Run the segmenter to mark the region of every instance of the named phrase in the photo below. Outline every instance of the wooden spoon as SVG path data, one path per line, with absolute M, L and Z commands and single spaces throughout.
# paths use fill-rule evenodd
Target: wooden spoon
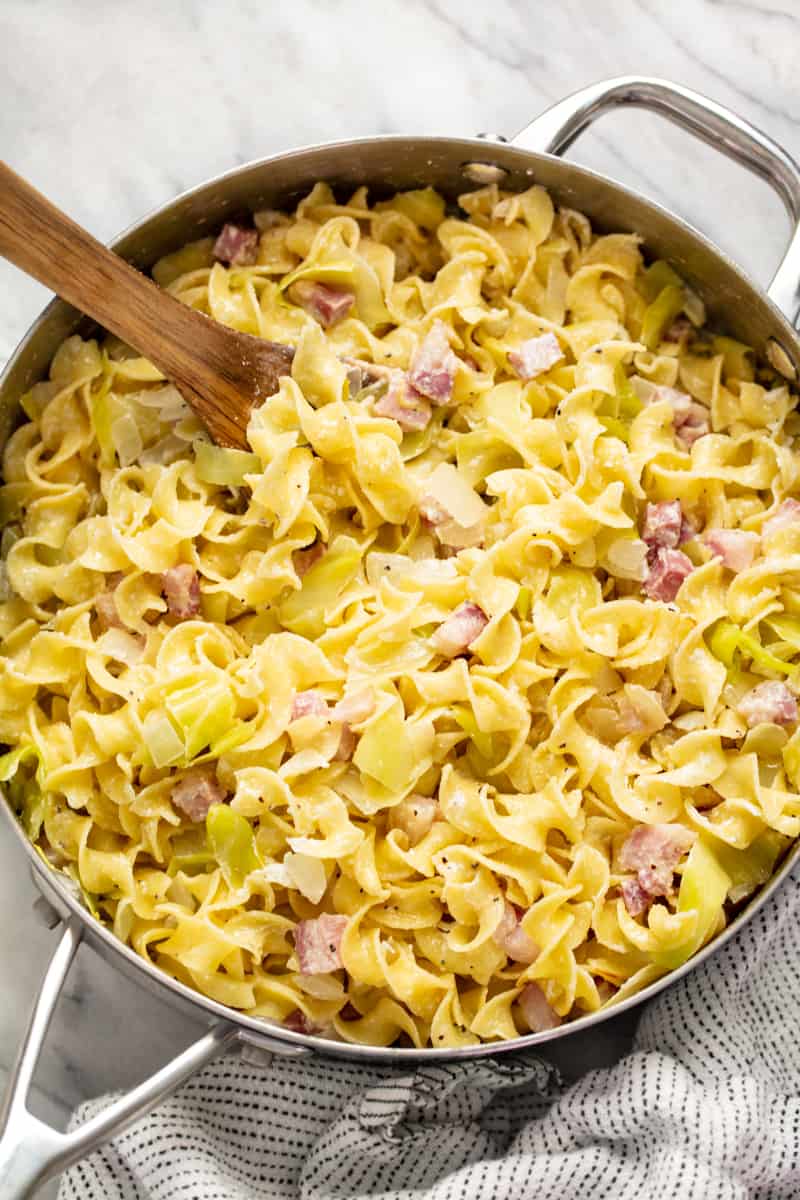
M 5 164 L 0 161 L 0 253 L 147 357 L 172 381 L 220 446 L 247 447 L 245 433 L 251 409 L 277 390 L 279 377 L 289 373 L 294 350 L 289 347 L 231 330 L 183 304 L 93 238 Z

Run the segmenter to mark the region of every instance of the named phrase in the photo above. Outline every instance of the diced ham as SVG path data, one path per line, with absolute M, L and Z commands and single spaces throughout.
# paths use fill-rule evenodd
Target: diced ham
M 471 602 L 464 602 L 438 628 L 432 636 L 431 641 L 437 651 L 446 657 L 454 657 L 466 651 L 477 638 L 489 622 L 489 618 L 480 607 Z
M 252 265 L 256 262 L 259 242 L 259 235 L 257 230 L 244 227 L 231 223 L 226 223 L 216 240 L 213 249 L 213 255 L 219 261 L 234 266 Z
M 653 898 L 640 883 L 638 877 L 632 876 L 623 881 L 621 887 L 623 901 L 628 912 L 632 916 L 638 916 L 647 910 L 652 902 Z
M 308 1035 L 329 1035 L 333 1032 L 333 1028 L 329 1023 L 321 1024 L 315 1023 L 310 1019 L 299 1009 L 295 1009 L 286 1016 L 282 1022 L 283 1028 L 296 1032 Z
M 643 584 L 643 590 L 649 599 L 670 602 L 674 600 L 684 580 L 694 569 L 691 560 L 681 551 L 669 548 L 657 547 L 649 552 L 647 560 L 648 574 Z
M 312 690 L 297 692 L 293 698 L 290 721 L 294 721 L 310 715 L 328 717 L 329 713 L 328 704 L 318 691 Z
M 313 1032 L 313 1028 L 304 1013 L 299 1009 L 295 1009 L 284 1018 L 282 1024 L 285 1029 L 296 1032 L 305 1034 L 309 1034 Z
M 687 393 L 665 385 L 650 385 L 651 391 L 650 398 L 654 401 L 658 402 L 666 400 L 671 406 L 673 413 L 673 422 L 676 427 L 687 419 L 693 402 L 691 396 Z
M 548 1002 L 540 986 L 535 981 L 526 985 L 519 997 L 519 1004 L 524 1018 L 530 1030 L 535 1033 L 542 1032 L 555 1028 L 561 1024 L 561 1019 Z
M 515 351 L 508 352 L 508 362 L 519 378 L 528 381 L 547 371 L 564 357 L 559 342 L 553 333 L 547 333 L 524 341 Z
M 319 559 L 325 554 L 327 547 L 323 541 L 317 540 L 311 546 L 301 549 L 295 550 L 292 554 L 292 560 L 294 569 L 297 575 L 302 578 Z
M 647 504 L 643 521 L 641 535 L 649 547 L 661 547 L 674 548 L 679 545 L 681 535 L 683 516 L 680 501 L 676 500 Z
M 528 965 L 535 961 L 540 952 L 539 947 L 535 944 L 522 927 L 519 914 L 514 906 L 506 901 L 500 922 L 493 934 L 493 939 L 508 956 L 513 961 Z
M 681 527 L 679 539 L 679 546 L 691 540 L 696 536 L 697 531 L 693 524 L 684 516 L 682 516 Z
M 796 698 L 784 683 L 775 681 L 765 681 L 749 691 L 740 699 L 736 707 L 739 713 L 744 717 L 749 728 L 764 723 L 783 725 L 794 723 L 798 718 L 798 707 Z
M 336 703 L 331 713 L 332 720 L 354 725 L 361 723 L 371 716 L 375 708 L 375 699 L 374 694 L 369 688 L 359 692 L 350 694 Z
M 415 846 L 430 830 L 435 820 L 438 810 L 438 804 L 435 798 L 414 793 L 389 811 L 389 827 L 400 830 L 406 834 L 411 846 Z
M 714 529 L 706 531 L 703 539 L 713 555 L 721 558 L 725 567 L 736 572 L 746 570 L 752 563 L 760 541 L 759 536 L 755 533 L 741 530 Z
M 348 314 L 354 305 L 354 295 L 350 291 L 314 281 L 305 279 L 295 281 L 288 289 L 289 300 L 305 309 L 324 328 L 329 328 Z
M 689 394 L 665 385 L 656 385 L 638 376 L 632 376 L 631 385 L 644 404 L 666 400 L 670 405 L 673 413 L 673 425 L 676 436 L 687 449 L 697 440 L 710 432 L 709 410 L 693 400 Z
M 389 418 L 396 421 L 404 432 L 417 432 L 425 429 L 431 420 L 432 410 L 427 400 L 409 384 L 405 374 L 398 370 L 392 373 L 387 391 L 376 401 L 373 410 L 376 416 Z
M 181 563 L 162 574 L 162 588 L 170 613 L 181 620 L 192 618 L 200 612 L 200 591 L 198 573 L 188 563 Z
M 192 822 L 204 821 L 209 809 L 214 805 L 224 802 L 227 794 L 209 770 L 201 768 L 192 768 L 172 788 L 171 799 L 173 804 L 189 817 Z
M 94 605 L 100 626 L 104 631 L 113 628 L 125 628 L 124 624 L 121 619 L 117 609 L 113 591 L 107 591 L 95 596 Z
M 654 866 L 647 866 L 640 868 L 637 878 L 640 885 L 649 896 L 653 898 L 667 895 L 672 891 L 673 869 L 668 863 L 662 863 Z
M 630 384 L 636 395 L 643 405 L 648 405 L 655 402 L 666 400 L 675 409 L 682 405 L 684 412 L 688 412 L 688 407 L 691 402 L 691 397 L 687 394 L 670 387 L 656 384 L 642 376 L 635 374 L 629 377 Z
M 340 951 L 341 943 L 349 918 L 343 915 L 323 914 L 316 918 L 300 921 L 295 930 L 295 949 L 301 974 L 320 974 L 335 970 L 342 966 Z
M 648 736 L 662 729 L 667 722 L 667 718 L 662 706 L 660 696 L 655 692 L 636 684 L 626 683 L 622 692 L 611 698 L 616 699 L 621 723 L 625 733 L 643 734 Z
M 782 502 L 778 508 L 764 523 L 762 527 L 762 536 L 767 537 L 796 523 L 800 518 L 800 502 L 792 498 L 788 498 Z
M 677 317 L 663 335 L 663 341 L 674 342 L 682 342 L 687 340 L 692 330 L 691 322 L 685 317 Z
M 447 328 L 442 321 L 436 320 L 413 356 L 408 373 L 408 382 L 415 391 L 438 405 L 446 404 L 451 401 L 456 371 L 460 362 L 449 344 Z
M 356 736 L 349 724 L 345 723 L 342 726 L 339 744 L 334 755 L 334 760 L 339 761 L 348 761 L 352 760 L 355 750 L 357 742 Z
M 648 867 L 666 865 L 672 869 L 696 841 L 696 833 L 682 825 L 662 823 L 638 825 L 629 835 L 623 843 L 619 852 L 619 863 L 625 870 L 637 870 Z
M 677 413 L 673 418 L 673 423 L 677 439 L 688 449 L 700 438 L 710 433 L 709 411 L 702 405 L 692 401 L 685 416 L 679 419 Z
M 629 913 L 635 916 L 644 911 L 656 897 L 669 895 L 672 890 L 673 872 L 680 859 L 691 847 L 696 839 L 696 833 L 682 826 L 669 824 L 638 825 L 621 846 L 618 858 L 623 869 L 637 872 L 636 878 L 623 881 L 622 888 L 623 900 Z

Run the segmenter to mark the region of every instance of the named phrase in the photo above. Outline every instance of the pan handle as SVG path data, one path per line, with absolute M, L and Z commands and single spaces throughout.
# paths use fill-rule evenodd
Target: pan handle
M 61 1133 L 32 1115 L 27 1106 L 27 1099 L 36 1066 L 52 1014 L 81 939 L 82 926 L 74 916 L 66 927 L 45 973 L 17 1059 L 10 1075 L 0 1115 L 0 1176 L 3 1200 L 21 1200 L 32 1195 L 41 1183 L 75 1163 L 156 1105 L 203 1065 L 223 1052 L 238 1036 L 233 1026 L 220 1022 L 155 1074 L 116 1100 L 102 1112 L 71 1132 Z
M 788 247 L 767 291 L 768 296 L 790 322 L 795 323 L 798 307 L 798 281 L 800 277 L 800 167 L 790 155 L 771 138 L 725 107 L 685 87 L 658 78 L 623 76 L 589 85 L 552 106 L 510 139 L 512 145 L 539 152 L 560 155 L 598 117 L 610 109 L 627 105 L 645 108 L 666 118 L 763 178 L 780 196 L 789 214 L 793 229 Z

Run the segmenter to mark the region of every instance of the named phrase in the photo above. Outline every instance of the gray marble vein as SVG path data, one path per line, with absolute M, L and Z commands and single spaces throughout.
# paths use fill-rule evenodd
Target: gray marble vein
M 4 158 L 102 239 L 108 239 L 148 210 L 222 169 L 298 144 L 372 133 L 513 133 L 549 104 L 592 80 L 625 72 L 659 75 L 693 87 L 727 104 L 800 156 L 800 96 L 796 84 L 800 31 L 800 7 L 792 0 L 496 0 L 466 4 L 461 0 L 295 0 L 288 4 L 264 0 L 4 0 L 0 6 L 0 149 Z M 574 146 L 570 155 L 668 205 L 712 237 L 761 282 L 767 282 L 786 244 L 789 225 L 779 203 L 764 184 L 652 115 L 623 112 L 608 116 Z M 51 1032 L 39 1074 L 39 1100 L 58 1121 L 82 1098 L 105 1089 L 128 1086 L 191 1040 L 196 1027 L 82 951 Z M 0 840 L 0 1069 L 9 1065 L 55 936 L 38 925 L 30 909 L 35 894 L 24 863 Z M 0 262 L 0 361 L 8 354 L 46 299 L 44 290 Z M 608 1023 L 591 1040 L 565 1042 L 557 1056 L 568 1072 L 610 1060 L 625 1047 L 630 1025 Z

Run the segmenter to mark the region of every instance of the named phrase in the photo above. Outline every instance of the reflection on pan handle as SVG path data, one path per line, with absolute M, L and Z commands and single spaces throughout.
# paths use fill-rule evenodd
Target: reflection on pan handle
M 62 1133 L 33 1116 L 28 1109 L 27 1102 L 35 1068 L 46 1036 L 50 1019 L 81 939 L 81 923 L 74 917 L 66 926 L 45 974 L 17 1060 L 11 1072 L 0 1116 L 0 1190 L 4 1200 L 21 1200 L 34 1194 L 35 1189 L 47 1179 L 78 1161 L 151 1109 L 206 1063 L 219 1055 L 237 1039 L 237 1031 L 233 1026 L 220 1022 L 155 1074 L 116 1100 L 102 1112 L 71 1132 Z
M 760 176 L 778 193 L 787 209 L 792 223 L 792 236 L 788 247 L 766 293 L 788 320 L 794 324 L 798 309 L 798 283 L 800 279 L 800 167 L 788 153 L 771 138 L 725 107 L 685 87 L 656 78 L 624 76 L 592 84 L 557 103 L 535 119 L 510 140 L 510 144 L 533 151 L 560 155 L 598 117 L 609 110 L 622 106 L 640 107 L 661 115 Z

